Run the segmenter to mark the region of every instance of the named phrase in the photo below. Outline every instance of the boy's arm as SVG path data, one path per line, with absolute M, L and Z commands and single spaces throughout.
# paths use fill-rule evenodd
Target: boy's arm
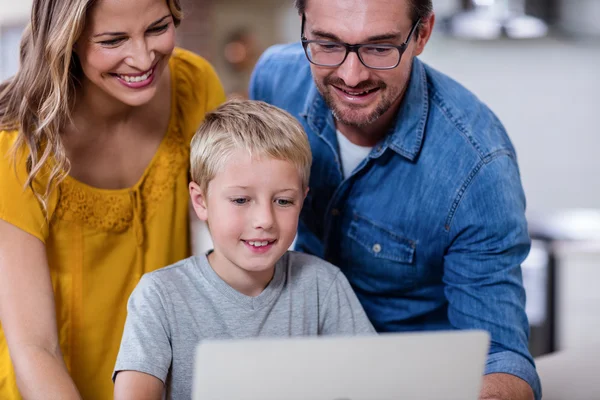
M 320 315 L 319 328 L 319 334 L 323 335 L 348 334 L 346 335 L 361 334 L 371 334 L 376 332 L 372 325 L 354 292 L 346 278 L 340 270 L 338 272 L 326 295 Z
M 164 385 L 162 381 L 154 376 L 142 372 L 125 370 L 127 371 L 121 371 L 117 374 L 115 382 L 114 399 L 117 400 L 123 399 L 134 400 L 159 400 L 163 399 Z
M 149 275 L 144 275 L 129 299 L 127 309 L 128 313 L 113 376 L 115 382 L 114 399 L 161 399 L 164 391 L 164 387 L 172 359 L 172 350 L 170 342 L 170 329 L 165 305 L 169 302 L 165 299 L 158 282 Z

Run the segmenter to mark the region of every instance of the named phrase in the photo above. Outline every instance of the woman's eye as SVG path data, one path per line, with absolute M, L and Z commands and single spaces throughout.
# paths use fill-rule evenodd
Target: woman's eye
M 163 25 L 155 27 L 149 29 L 149 32 L 156 33 L 158 33 L 166 31 L 169 25 L 168 23 Z
M 104 41 L 100 41 L 99 43 L 104 46 L 114 46 L 120 43 L 126 39 L 124 38 L 115 38 L 117 39 L 113 39 Z

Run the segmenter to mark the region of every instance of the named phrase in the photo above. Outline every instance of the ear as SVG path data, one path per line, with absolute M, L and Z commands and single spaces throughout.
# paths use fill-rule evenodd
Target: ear
M 426 45 L 430 38 L 435 24 L 435 15 L 432 11 L 431 15 L 420 22 L 418 36 L 416 40 L 416 44 L 415 51 L 414 55 L 417 56 L 421 55 L 424 50 Z
M 304 200 L 305 200 L 309 192 L 310 188 L 308 187 L 307 187 L 304 193 L 303 201 Z
M 195 212 L 199 219 L 203 221 L 207 221 L 208 217 L 207 204 L 207 200 L 204 195 L 198 184 L 194 182 L 190 182 L 189 186 L 189 190 L 192 206 Z

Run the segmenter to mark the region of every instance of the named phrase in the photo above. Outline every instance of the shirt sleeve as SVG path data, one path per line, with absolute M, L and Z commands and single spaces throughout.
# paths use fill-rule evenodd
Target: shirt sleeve
M 536 399 L 541 399 L 541 387 L 533 359 L 528 349 L 529 325 L 525 310 L 525 293 L 522 281 L 521 264 L 528 254 L 530 243 L 525 216 L 525 199 L 516 162 L 513 157 L 504 154 L 482 162 L 471 176 L 456 200 L 457 208 L 450 221 L 449 239 L 450 245 L 444 260 L 444 271 L 445 293 L 448 300 L 448 315 L 450 323 L 457 329 L 485 329 L 491 334 L 491 344 L 485 373 L 508 373 L 523 379 L 532 387 Z
M 319 319 L 319 335 L 336 335 L 375 334 L 375 331 L 365 312 L 345 276 L 339 270 L 325 296 Z
M 5 221 L 34 236 L 45 243 L 49 233 L 49 224 L 42 206 L 35 196 L 33 190 L 29 187 L 25 187 L 25 183 L 29 174 L 26 167 L 27 153 L 24 147 L 16 153 L 16 159 L 12 155 L 12 149 L 17 136 L 17 132 L 0 131 L 0 219 Z M 56 189 L 48 201 L 48 215 L 51 216 L 53 207 L 56 202 Z M 35 184 L 36 189 L 45 191 L 45 185 Z M 46 171 L 42 170 L 38 176 L 43 176 Z
M 120 348 L 112 378 L 114 382 L 118 372 L 126 370 L 137 371 L 152 375 L 164 382 L 165 384 L 172 359 L 172 349 L 170 343 L 170 330 L 168 322 L 167 312 L 164 305 L 167 304 L 158 284 L 150 275 L 144 275 L 130 297 L 127 308 L 127 316 Z

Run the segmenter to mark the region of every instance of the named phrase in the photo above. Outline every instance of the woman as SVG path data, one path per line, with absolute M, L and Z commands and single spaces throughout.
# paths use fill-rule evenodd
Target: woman
M 223 90 L 211 66 L 204 59 L 175 47 L 175 28 L 181 20 L 180 0 L 34 0 L 30 25 L 22 40 L 20 69 L 14 78 L 0 85 L 0 306 L 0 398 L 25 398 L 63 399 L 74 398 L 97 399 L 112 398 L 111 374 L 120 342 L 128 296 L 142 274 L 170 264 L 190 254 L 188 226 L 188 198 L 187 194 L 189 141 L 205 114 L 225 100 Z

